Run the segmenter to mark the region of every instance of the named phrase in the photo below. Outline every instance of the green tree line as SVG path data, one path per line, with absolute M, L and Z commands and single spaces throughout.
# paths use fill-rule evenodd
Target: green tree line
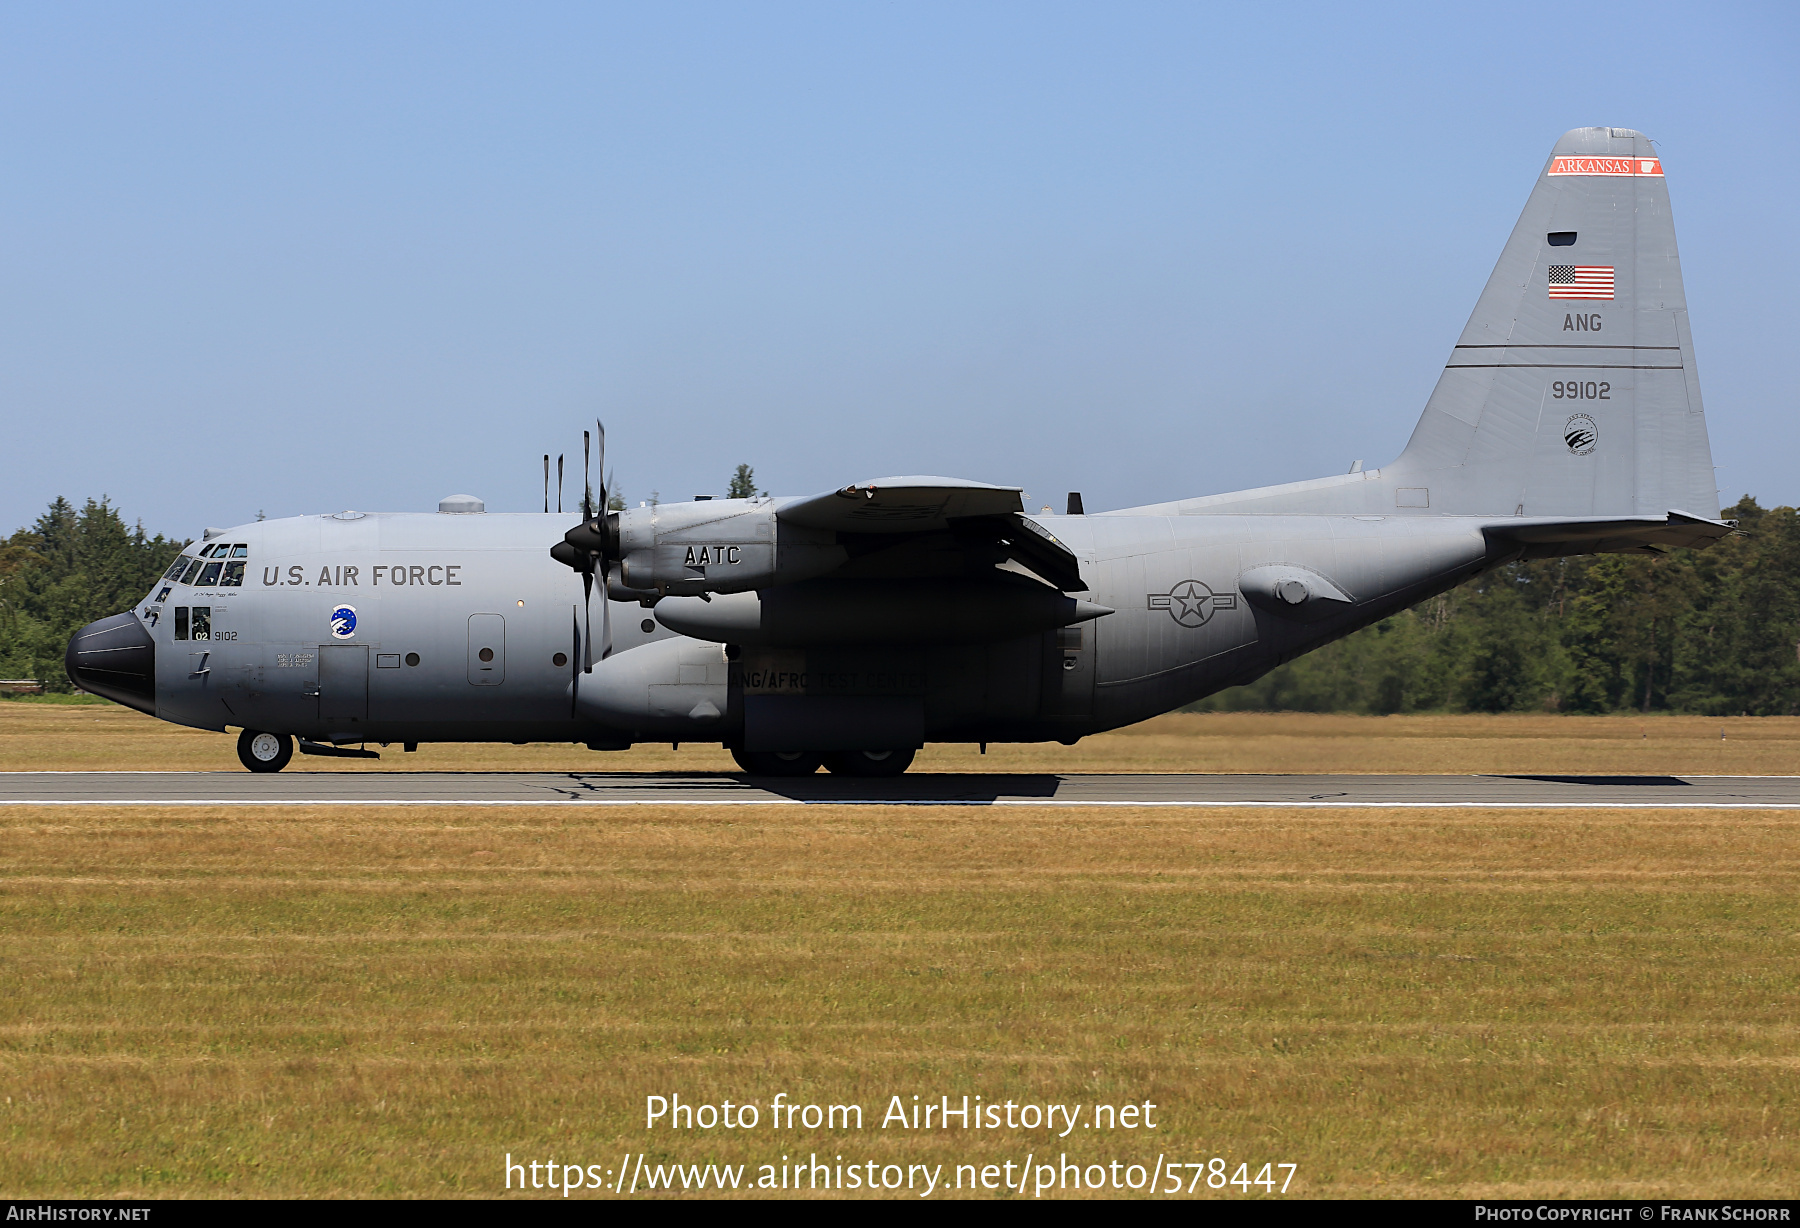
M 1379 713 L 1419 711 L 1655 711 L 1767 715 L 1800 713 L 1800 513 L 1788 506 L 1765 511 L 1748 495 L 1723 514 L 1740 522 L 1740 532 L 1704 551 L 1677 550 L 1651 555 L 1607 555 L 1510 564 L 1280 667 L 1252 684 L 1219 693 L 1193 706 L 1198 710 L 1289 710 Z M 186 543 L 127 525 L 107 499 L 88 500 L 80 509 L 60 497 L 33 523 L 0 544 L 0 677 L 44 679 L 53 690 L 69 689 L 61 659 L 68 639 L 84 623 L 133 607 Z M 733 491 L 755 491 L 752 470 L 743 465 L 733 479 Z
M 129 528 L 107 499 L 89 500 L 79 510 L 60 496 L 31 526 L 12 533 L 0 546 L 0 677 L 43 679 L 50 690 L 72 690 L 63 667 L 63 654 L 71 634 L 90 621 L 127 610 L 141 600 L 187 541 L 147 536 L 141 523 Z

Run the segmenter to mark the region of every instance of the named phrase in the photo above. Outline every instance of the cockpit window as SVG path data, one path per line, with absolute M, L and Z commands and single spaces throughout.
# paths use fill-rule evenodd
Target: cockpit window
M 210 621 L 211 607 L 192 607 L 191 638 L 195 640 L 210 640 Z
M 175 618 L 174 640 L 185 640 L 189 638 L 189 607 L 179 606 L 174 609 Z
M 177 557 L 164 574 L 163 579 L 172 581 L 178 579 L 191 561 L 189 556 L 182 555 Z
M 196 584 L 202 587 L 212 586 L 217 582 L 221 569 L 221 564 L 215 561 L 206 564 Z
M 194 558 L 189 564 L 186 571 L 181 580 L 185 584 L 192 584 L 204 565 L 200 560 Z
M 243 585 L 246 565 L 243 561 L 232 561 L 224 564 L 223 574 L 219 582 L 221 586 L 234 587 L 239 587 Z
M 239 543 L 232 546 L 230 556 L 233 559 L 240 559 L 247 558 L 248 551 L 246 544 Z

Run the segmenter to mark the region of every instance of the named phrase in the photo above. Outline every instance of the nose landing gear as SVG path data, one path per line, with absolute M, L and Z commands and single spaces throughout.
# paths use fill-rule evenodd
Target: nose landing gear
M 260 773 L 279 772 L 290 762 L 294 751 L 294 743 L 291 735 L 244 729 L 238 739 L 237 750 L 240 760 L 249 771 Z

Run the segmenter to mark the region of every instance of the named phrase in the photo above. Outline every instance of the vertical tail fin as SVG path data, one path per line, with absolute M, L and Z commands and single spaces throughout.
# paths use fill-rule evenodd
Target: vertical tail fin
M 1395 490 L 1396 505 L 1454 514 L 1548 516 L 1660 515 L 1676 509 L 1711 518 L 1719 507 L 1662 161 L 1644 135 L 1622 128 L 1573 129 L 1558 141 L 1402 456 L 1381 475 Z

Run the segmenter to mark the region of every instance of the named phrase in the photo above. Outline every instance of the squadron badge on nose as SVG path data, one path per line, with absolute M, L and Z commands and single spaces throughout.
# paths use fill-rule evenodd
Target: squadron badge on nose
M 1190 579 L 1177 583 L 1168 593 L 1147 595 L 1148 608 L 1152 610 L 1167 610 L 1176 622 L 1185 627 L 1198 627 L 1207 622 L 1215 610 L 1237 608 L 1237 594 L 1215 594 L 1205 583 Z
M 333 638 L 343 640 L 354 636 L 357 624 L 357 614 L 354 607 L 347 605 L 340 605 L 332 610 L 330 616 L 330 632 Z

